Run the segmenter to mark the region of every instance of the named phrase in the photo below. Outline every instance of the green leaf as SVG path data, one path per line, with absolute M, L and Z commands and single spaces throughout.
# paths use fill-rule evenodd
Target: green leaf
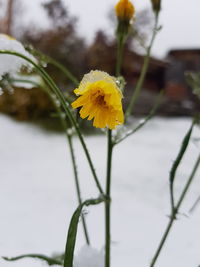
M 170 190 L 171 202 L 172 210 L 174 210 L 174 193 L 173 191 L 175 178 L 176 176 L 176 172 L 179 165 L 180 164 L 183 157 L 188 146 L 191 136 L 193 128 L 196 122 L 196 119 L 194 119 L 191 126 L 187 132 L 182 142 L 180 149 L 176 158 L 174 162 L 170 171 L 169 181 L 170 183 Z
M 194 126 L 194 121 L 191 126 L 185 136 L 183 140 L 178 154 L 175 161 L 174 162 L 170 171 L 170 183 L 173 183 L 175 178 L 176 171 L 181 161 L 188 146 L 192 131 Z
M 63 263 L 63 261 L 58 259 L 58 257 L 53 258 L 52 256 L 52 258 L 41 254 L 23 254 L 25 255 L 21 255 L 16 257 L 10 257 L 12 258 L 6 257 L 2 257 L 4 260 L 9 261 L 15 261 L 25 258 L 34 258 L 39 259 L 46 262 L 49 266 L 54 265 L 62 265 Z
M 84 206 L 95 205 L 100 204 L 100 203 L 105 201 L 105 197 L 103 196 L 98 197 L 100 198 L 94 199 L 90 199 L 85 201 L 81 204 L 78 207 L 74 213 L 71 219 L 70 225 L 68 231 L 66 246 L 65 251 L 64 263 L 64 267 L 73 267 L 74 250 L 75 246 L 76 239 L 78 226 L 80 215 L 81 217 L 81 213 Z

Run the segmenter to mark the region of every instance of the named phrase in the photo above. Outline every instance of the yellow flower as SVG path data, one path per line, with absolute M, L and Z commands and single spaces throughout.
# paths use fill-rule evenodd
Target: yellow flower
M 120 0 L 115 7 L 116 16 L 120 19 L 122 20 L 126 20 L 130 21 L 134 15 L 135 11 L 135 9 L 132 3 L 128 0 Z
M 75 94 L 79 96 L 72 104 L 73 109 L 81 107 L 80 111 L 80 115 L 82 119 L 86 118 L 89 120 L 95 119 L 93 121 L 93 126 L 99 128 L 103 128 L 107 127 L 110 129 L 115 129 L 116 126 L 122 124 L 124 121 L 124 116 L 122 108 L 122 94 L 120 90 L 116 84 L 116 79 L 105 72 L 96 70 L 84 75 L 84 76 L 78 88 L 74 90 Z

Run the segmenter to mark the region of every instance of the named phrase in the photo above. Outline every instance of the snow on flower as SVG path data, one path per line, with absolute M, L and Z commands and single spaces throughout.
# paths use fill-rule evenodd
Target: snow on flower
M 20 71 L 23 65 L 24 66 L 28 68 L 28 70 L 32 70 L 32 65 L 25 60 L 19 57 L 13 55 L 1 54 L 0 55 L 0 79 L 2 79 L 2 76 L 6 74 L 12 74 L 20 72 Z M 29 53 L 26 51 L 24 47 L 20 42 L 9 36 L 4 34 L 0 34 L 0 50 L 4 50 L 8 51 L 17 52 L 29 58 L 35 62 L 36 61 L 34 57 Z
M 99 128 L 103 128 L 107 127 L 110 129 L 115 129 L 116 126 L 122 124 L 124 121 L 124 116 L 122 108 L 122 94 L 116 83 L 116 79 L 105 72 L 96 70 L 84 75 L 84 76 L 78 88 L 74 90 L 75 94 L 80 97 L 72 103 L 72 108 L 77 108 L 81 107 L 80 111 L 80 115 L 82 119 L 88 117 L 88 121 L 94 119 L 93 126 Z
M 74 261 L 74 267 L 103 267 L 104 265 L 104 255 L 103 250 L 99 251 L 98 250 L 86 245 L 82 247 L 78 254 L 75 258 Z

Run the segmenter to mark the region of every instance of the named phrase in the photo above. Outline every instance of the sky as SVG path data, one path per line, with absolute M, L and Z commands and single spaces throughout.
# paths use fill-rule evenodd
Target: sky
M 152 52 L 155 57 L 164 57 L 170 49 L 177 48 L 200 48 L 200 38 L 199 34 L 200 22 L 200 0 L 192 0 L 188 1 L 184 0 L 162 0 L 162 11 L 160 15 L 160 25 L 162 25 L 162 29 L 157 36 Z M 93 40 L 95 33 L 98 29 L 103 29 L 109 34 L 113 34 L 114 30 L 108 17 L 109 11 L 113 8 L 117 1 L 118 0 L 62 0 L 66 4 L 71 15 L 78 17 L 77 27 L 77 31 L 90 42 Z M 38 18 L 40 18 L 41 26 L 45 26 L 46 22 L 45 23 L 44 15 L 39 9 L 39 2 L 46 2 L 49 0 L 16 0 L 19 1 L 23 1 L 28 11 L 27 16 L 30 21 L 34 20 L 38 22 Z M 132 0 L 133 3 L 137 12 L 145 8 L 151 9 L 150 0 Z M 8 0 L 0 0 L 4 2 Z
M 200 0 L 192 0 L 188 1 L 184 0 L 162 0 L 162 11 L 160 17 L 160 23 L 163 27 L 161 31 L 158 35 L 154 45 L 153 52 L 154 55 L 161 57 L 165 56 L 168 50 L 172 48 L 195 48 L 200 48 L 200 37 L 199 33 L 200 25 Z M 107 17 L 108 11 L 116 4 L 117 0 L 103 0 L 99 1 L 95 0 L 74 0 L 68 1 L 66 0 L 70 10 L 73 14 L 77 14 L 79 17 L 79 30 L 82 34 L 85 33 L 91 38 L 92 38 L 96 29 L 99 28 L 107 29 L 109 21 Z M 135 0 L 131 2 L 133 2 L 136 8 L 136 12 L 144 8 L 151 8 L 150 0 Z

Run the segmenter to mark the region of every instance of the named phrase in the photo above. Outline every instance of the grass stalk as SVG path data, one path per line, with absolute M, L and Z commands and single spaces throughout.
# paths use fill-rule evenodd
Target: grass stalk
M 110 249 L 111 237 L 110 224 L 111 220 L 110 215 L 111 201 L 107 201 L 106 203 L 105 201 L 105 267 L 110 267 Z M 111 178 L 112 160 L 112 153 L 113 149 L 112 138 L 112 130 L 108 129 L 108 135 L 107 154 L 107 166 L 106 185 L 106 195 L 108 199 L 111 199 Z
M 140 75 L 135 87 L 135 89 L 132 96 L 129 104 L 126 111 L 125 116 L 127 118 L 130 116 L 133 111 L 133 109 L 138 98 L 140 94 L 141 89 L 143 85 L 146 75 L 149 65 L 151 51 L 156 35 L 158 31 L 157 26 L 158 28 L 158 23 L 159 13 L 156 13 L 155 16 L 155 22 L 152 37 L 149 46 L 148 46 L 146 55 L 144 59 L 144 61 Z
M 22 58 L 34 66 L 38 72 L 43 78 L 47 84 L 55 94 L 59 100 L 64 110 L 70 121 L 70 122 L 74 127 L 76 131 L 84 151 L 90 168 L 96 185 L 101 195 L 105 195 L 99 181 L 92 161 L 90 155 L 83 137 L 78 125 L 75 120 L 69 108 L 68 102 L 67 104 L 65 98 L 65 97 L 52 79 L 44 69 L 29 58 L 17 52 L 10 51 L 4 50 L 0 50 L 0 54 L 7 54 L 15 56 Z
M 179 212 L 179 210 L 183 201 L 184 200 L 187 193 L 194 178 L 197 170 L 199 166 L 200 162 L 200 155 L 199 155 L 196 161 L 191 173 L 185 186 L 177 203 L 174 208 L 174 209 L 171 213 L 170 219 L 158 247 L 153 258 L 151 262 L 150 267 L 154 267 L 160 254 L 163 247 L 165 243 L 173 225 L 176 219 L 176 217 Z
M 9 82 L 15 82 L 28 83 L 33 85 L 39 88 L 42 88 L 48 96 L 52 102 L 56 110 L 62 125 L 65 132 L 69 147 L 70 151 L 74 176 L 76 189 L 77 196 L 79 205 L 82 203 L 82 200 L 80 187 L 77 168 L 76 159 L 73 147 L 72 135 L 70 134 L 69 134 L 68 130 L 69 126 L 67 125 L 66 118 L 62 116 L 62 112 L 59 106 L 55 103 L 55 99 L 52 96 L 48 89 L 44 86 L 33 81 L 20 79 L 8 79 Z M 85 219 L 84 215 L 83 214 L 81 215 L 82 221 L 84 234 L 87 245 L 91 245 L 90 244 L 89 236 Z

